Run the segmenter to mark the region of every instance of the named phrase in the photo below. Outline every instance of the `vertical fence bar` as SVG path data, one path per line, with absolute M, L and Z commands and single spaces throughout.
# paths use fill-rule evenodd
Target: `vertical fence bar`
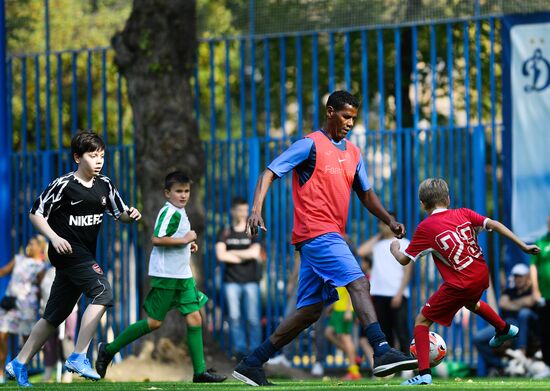
M 454 175 L 455 161 L 458 159 L 452 159 L 450 158 L 455 152 L 454 142 L 455 134 L 455 129 L 454 125 L 455 119 L 454 90 L 454 79 L 453 74 L 454 70 L 453 43 L 453 35 L 452 24 L 446 24 L 447 50 L 447 75 L 449 85 L 448 86 L 449 112 L 449 132 L 448 155 L 450 157 L 446 159 L 448 164 L 448 175 L 451 194 L 455 194 L 456 185 Z M 451 197 L 451 203 L 453 206 L 455 197 Z
M 328 85 L 329 89 L 329 93 L 332 93 L 335 89 L 335 72 L 334 67 L 335 69 L 334 56 L 334 45 L 335 47 L 334 34 L 330 32 L 328 36 L 329 40 L 329 44 L 328 63 L 328 77 L 329 81 Z
M 279 38 L 280 62 L 280 70 L 279 68 L 280 75 L 280 107 L 281 127 L 283 134 L 283 140 L 286 140 L 287 135 L 286 128 L 286 106 L 287 102 L 286 91 L 286 41 L 284 37 Z
M 350 45 L 351 47 L 350 40 L 351 40 L 349 31 L 344 34 L 344 74 L 345 86 L 346 90 L 351 91 L 351 67 L 350 63 L 351 59 L 351 50 Z
M 87 53 L 86 71 L 87 77 L 87 96 L 86 94 L 87 110 L 86 114 L 87 116 L 87 129 L 92 129 L 93 125 L 93 91 L 92 68 L 92 60 L 93 52 L 90 50 L 88 50 Z
M 23 189 L 22 194 L 17 194 L 17 199 L 23 203 L 23 207 L 26 206 L 25 202 L 28 194 L 27 187 L 27 152 L 28 148 L 27 141 L 27 110 L 28 112 L 27 103 L 27 58 L 23 57 L 21 60 L 21 97 L 22 101 L 21 103 L 22 107 L 21 118 L 21 164 L 22 168 L 21 177 L 21 188 Z M 29 223 L 28 219 L 22 218 L 22 232 L 26 234 Z
M 231 94 L 231 86 L 230 79 L 231 75 L 230 58 L 230 43 L 229 39 L 224 41 L 225 55 L 225 105 L 226 119 L 226 138 L 231 141 L 232 137 L 232 125 Z
M 296 61 L 297 65 L 296 72 L 296 93 L 298 114 L 297 121 L 297 134 L 298 138 L 301 138 L 303 133 L 303 93 L 302 70 L 302 48 L 301 37 L 297 36 L 295 41 L 296 49 Z
M 11 129 L 8 129 L 8 107 L 7 102 L 6 43 L 6 33 L 5 0 L 0 0 L 0 137 L 0 206 L 0 238 L 2 244 L 0 251 L 1 258 L 0 261 L 3 264 L 8 263 L 12 256 L 10 231 L 11 227 L 12 200 L 10 174 L 11 176 L 11 160 L 12 144 L 10 144 L 10 137 Z
M 482 122 L 483 113 L 482 112 L 482 78 L 481 53 L 481 25 L 478 19 L 475 23 L 475 52 L 476 74 L 477 106 L 477 125 L 474 130 L 472 153 L 475 158 L 473 161 L 473 174 L 475 191 L 474 198 L 474 209 L 482 215 L 487 215 L 486 204 L 486 180 L 485 172 L 486 154 L 485 149 L 486 145 L 485 132 Z M 481 247 L 487 254 L 487 234 L 481 234 L 478 240 Z M 483 377 L 486 373 L 486 368 L 484 360 L 480 359 L 478 362 L 478 374 Z M 478 330 L 488 324 L 480 317 L 476 317 L 476 324 Z M 472 351 L 473 345 L 470 337 L 470 352 L 471 362 L 473 359 Z M 482 298 L 486 299 L 487 293 L 484 291 Z
M 227 151 L 225 165 L 226 163 L 226 179 L 228 183 L 228 190 L 234 189 L 235 184 L 233 183 L 231 169 L 232 160 L 230 156 L 233 145 L 232 140 L 232 121 L 231 98 L 231 88 L 230 79 L 231 75 L 230 58 L 230 40 L 224 40 L 225 56 L 225 104 L 226 118 L 225 116 L 226 126 Z M 225 198 L 226 200 L 225 208 L 229 212 L 231 205 L 231 194 L 227 194 Z M 227 212 L 226 215 L 230 215 Z
M 257 108 L 256 85 L 256 43 L 255 39 L 251 37 L 250 40 L 250 58 L 251 78 L 250 82 L 251 84 L 250 88 L 251 104 L 250 110 L 251 112 L 251 119 L 252 137 L 257 137 L 258 134 L 257 129 Z
M 369 120 L 369 89 L 368 56 L 368 38 L 366 29 L 360 32 L 361 50 L 361 91 L 363 99 L 362 100 L 362 111 L 365 134 L 365 140 L 364 151 L 368 151 Z M 366 239 L 369 233 L 370 219 L 365 219 L 366 223 L 364 236 L 363 234 L 360 239 Z M 366 168 L 368 169 L 368 153 L 364 153 L 365 163 Z
M 495 64 L 495 22 L 494 18 L 490 18 L 489 38 L 490 44 L 490 53 L 489 66 L 491 110 L 490 109 L 491 132 L 491 156 L 492 178 L 492 196 L 493 204 L 492 217 L 497 220 L 500 219 L 499 196 L 499 183 L 497 175 L 498 166 L 497 153 L 497 136 L 496 113 L 496 87 Z M 494 260 L 493 281 L 496 297 L 500 297 L 501 287 L 499 275 L 500 277 L 500 242 L 499 235 L 492 235 L 493 241 L 493 258 Z
M 379 105 L 379 137 L 380 143 L 379 147 L 382 158 L 381 157 L 380 174 L 381 172 L 380 179 L 381 183 L 380 192 L 383 204 L 387 203 L 387 189 L 385 189 L 385 184 L 383 172 L 383 167 L 385 163 L 385 157 L 384 159 L 385 149 L 384 137 L 385 131 L 385 104 L 384 65 L 384 51 L 383 30 L 377 28 L 377 62 Z M 376 182 L 376 174 L 373 174 L 373 182 Z M 376 173 L 376 169 L 372 173 Z
M 41 116 L 40 93 L 40 59 L 38 55 L 34 55 L 35 79 L 35 84 L 34 82 L 35 92 L 35 149 L 37 153 L 41 150 L 42 141 L 41 134 Z
M 265 133 L 266 139 L 269 139 L 270 135 L 271 120 L 270 111 L 271 113 L 270 90 L 270 51 L 269 40 L 265 37 L 263 41 L 264 49 L 264 98 L 265 120 Z
M 401 81 L 401 63 L 402 59 L 401 54 L 401 30 L 397 27 L 394 31 L 394 37 L 396 58 L 395 67 L 395 76 L 396 118 L 397 148 L 397 198 L 396 203 L 398 208 L 393 207 L 397 214 L 399 221 L 403 221 L 403 215 L 404 197 L 402 195 L 406 193 L 403 190 L 403 177 L 404 169 L 407 165 L 402 164 L 403 158 L 403 135 L 402 112 L 402 95 L 401 90 L 402 86 Z
M 464 133 L 465 137 L 464 148 L 465 146 L 465 156 L 464 160 L 465 164 L 465 168 L 462 172 L 462 183 L 465 183 L 464 189 L 465 191 L 464 199 L 467 206 L 471 206 L 471 188 L 470 184 L 471 180 L 469 180 L 471 174 L 470 165 L 471 167 L 470 156 L 471 147 L 470 142 L 471 108 L 470 85 L 470 50 L 469 27 L 468 22 L 464 22 L 463 25 L 464 38 L 463 42 L 464 48 L 465 74 L 465 82 L 464 80 L 465 93 L 466 128 Z M 458 205 L 464 205 L 461 201 Z
M 13 106 L 14 93 L 13 86 L 13 59 L 9 58 L 6 62 L 6 79 L 5 83 L 6 93 L 6 106 L 5 110 L 6 118 L 6 123 L 5 130 L 8 136 L 7 144 L 8 144 L 10 151 L 8 154 L 10 170 L 9 181 L 10 179 L 10 185 L 9 190 L 15 190 L 14 194 L 18 194 L 17 190 L 18 167 L 16 155 L 12 156 L 12 152 L 14 148 Z M 10 197 L 11 205 L 5 205 L 9 210 L 18 210 L 17 201 L 14 204 L 13 197 Z M 9 226 L 18 226 L 18 218 L 17 213 L 12 213 L 12 221 Z M 16 241 L 10 240 L 10 246 L 15 244 L 15 248 L 19 248 L 17 245 L 17 233 L 15 236 Z M 15 167 L 15 175 L 11 168 L 11 167 Z M 0 141 L 4 142 L 5 140 L 0 137 Z M 16 227 L 15 232 L 20 232 Z M 0 241 L 3 239 L 0 235 Z M 3 283 L 0 287 L 3 288 Z M 5 204 L 0 203 L 1 206 Z
M 316 33 L 312 35 L 312 89 L 313 111 L 313 130 L 319 129 L 319 98 L 318 75 L 318 34 Z
M 214 141 L 216 137 L 216 113 L 215 90 L 216 85 L 215 82 L 215 51 L 214 42 L 210 40 L 209 45 L 209 57 L 210 73 L 209 77 L 210 101 L 210 135 L 211 141 Z
M 196 121 L 200 129 L 201 110 L 200 109 L 200 85 L 199 72 L 199 68 L 198 49 L 196 54 L 195 52 L 194 65 L 193 73 L 194 85 L 194 106 Z
M 419 143 L 419 131 L 418 126 L 420 118 L 419 97 L 419 91 L 418 56 L 418 35 L 417 26 L 412 26 L 412 64 L 413 76 L 414 116 L 414 175 L 413 188 L 417 191 L 419 180 L 419 152 L 420 148 Z M 414 276 L 416 291 L 416 308 L 420 309 L 422 304 L 421 289 L 421 264 L 417 261 L 415 264 L 415 272 Z M 417 227 L 419 220 L 419 216 L 417 202 L 413 202 L 414 211 L 413 216 L 414 226 Z
M 57 93 L 57 120 L 58 124 L 57 135 L 57 146 L 58 150 L 57 167 L 57 171 L 58 175 L 62 172 L 62 160 L 63 138 L 63 76 L 62 72 L 63 66 L 61 53 L 57 53 L 56 56 L 57 71 L 56 75 Z
M 101 52 L 101 88 L 102 110 L 102 132 L 105 143 L 108 143 L 108 116 L 107 97 L 108 85 L 107 87 L 106 66 L 107 68 L 106 61 L 106 51 L 104 48 Z
M 240 78 L 239 82 L 240 94 L 240 110 L 241 132 L 241 141 L 238 145 L 239 149 L 239 167 L 243 168 L 245 163 L 244 150 L 244 142 L 247 136 L 246 121 L 247 110 L 246 105 L 246 75 L 245 71 L 246 67 L 246 40 L 241 39 L 239 45 L 240 67 Z M 244 193 L 245 189 L 244 181 L 241 179 L 239 182 L 239 192 Z
M 437 146 L 439 134 L 437 126 L 437 113 L 436 102 L 437 96 L 436 92 L 437 88 L 437 66 L 436 62 L 437 58 L 436 47 L 436 40 L 435 27 L 432 23 L 429 28 L 430 36 L 430 57 L 431 79 L 431 145 L 432 148 L 431 153 L 431 158 L 432 166 L 430 172 L 430 176 L 438 176 L 437 165 L 439 161 L 437 154 Z
M 74 51 L 73 50 L 71 60 L 71 73 L 72 77 L 71 90 L 71 132 L 73 135 L 77 132 L 78 124 L 78 115 L 77 98 L 78 100 L 77 93 L 78 85 L 77 66 L 78 52 Z

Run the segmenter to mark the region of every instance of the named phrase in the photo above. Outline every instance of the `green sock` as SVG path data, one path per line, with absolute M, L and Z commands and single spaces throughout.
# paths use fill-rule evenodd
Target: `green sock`
M 110 355 L 114 355 L 126 346 L 136 340 L 142 336 L 152 332 L 148 324 L 147 319 L 144 319 L 132 324 L 122 331 L 123 332 L 110 343 L 106 345 L 105 349 Z
M 187 326 L 187 342 L 188 348 L 191 358 L 195 375 L 205 372 L 205 366 L 203 348 L 202 330 L 202 326 Z

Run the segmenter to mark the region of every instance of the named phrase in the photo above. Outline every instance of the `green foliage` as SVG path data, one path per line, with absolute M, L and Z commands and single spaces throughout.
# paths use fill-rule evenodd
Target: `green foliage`
M 123 142 L 132 142 L 132 123 L 131 108 L 127 101 L 125 83 L 121 80 L 121 106 L 117 102 L 119 77 L 113 61 L 112 50 L 71 52 L 66 49 L 106 47 L 115 31 L 123 27 L 131 7 L 131 0 L 100 0 L 90 1 L 50 0 L 51 52 L 66 50 L 62 53 L 46 55 L 13 55 L 15 53 L 43 53 L 45 49 L 44 2 L 40 0 L 7 0 L 7 19 L 11 23 L 8 38 L 8 53 L 12 54 L 10 61 L 12 119 L 14 150 L 20 150 L 25 137 L 28 149 L 46 148 L 47 142 L 46 122 L 51 121 L 51 131 L 49 140 L 53 148 L 68 147 L 72 133 L 78 129 L 91 128 L 101 133 L 105 130 L 111 143 L 118 142 L 119 126 L 123 136 Z M 50 91 L 50 111 L 47 105 L 47 91 Z M 37 135 L 40 130 L 40 146 L 36 145 Z M 103 77 L 106 83 L 105 90 L 101 87 Z M 50 80 L 47 80 L 48 59 Z M 101 63 L 105 55 L 105 68 Z M 60 133 L 62 144 L 57 142 Z M 72 78 L 74 66 L 76 78 Z

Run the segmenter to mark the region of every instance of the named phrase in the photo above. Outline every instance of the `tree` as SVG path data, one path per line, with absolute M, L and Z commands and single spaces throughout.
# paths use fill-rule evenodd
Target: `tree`
M 193 96 L 190 83 L 196 46 L 195 0 L 135 0 L 131 13 L 122 32 L 116 34 L 112 41 L 115 52 L 115 62 L 127 82 L 128 97 L 134 113 L 134 119 L 137 161 L 136 173 L 142 201 L 144 218 L 142 229 L 145 254 L 149 254 L 151 246 L 150 241 L 156 214 L 164 202 L 163 193 L 164 177 L 168 172 L 178 169 L 186 170 L 197 184 L 202 176 L 204 158 L 193 109 Z M 187 211 L 193 227 L 200 233 L 203 213 L 197 191 L 193 191 Z M 163 334 L 176 337 L 180 335 L 181 321 L 170 322 L 168 317 L 163 330 Z

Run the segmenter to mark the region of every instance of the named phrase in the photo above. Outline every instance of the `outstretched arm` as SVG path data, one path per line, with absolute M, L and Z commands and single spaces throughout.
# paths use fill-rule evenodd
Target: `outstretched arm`
M 370 255 L 373 249 L 375 244 L 380 241 L 382 237 L 382 233 L 377 233 L 377 234 L 362 244 L 361 244 L 357 250 L 357 254 L 361 257 L 366 257 Z
M 256 236 L 258 233 L 258 227 L 264 231 L 267 231 L 261 214 L 262 214 L 263 203 L 267 194 L 268 189 L 277 177 L 271 170 L 267 169 L 259 176 L 255 191 L 251 213 L 247 221 L 247 231 L 250 236 Z
M 538 254 L 540 251 L 539 247 L 535 245 L 529 245 L 524 242 L 516 235 L 509 229 L 503 224 L 496 220 L 488 219 L 485 225 L 485 229 L 495 231 L 514 242 L 520 249 L 526 253 L 531 254 Z
M 360 200 L 365 207 L 375 216 L 383 222 L 387 224 L 390 228 L 397 238 L 402 238 L 405 234 L 405 228 L 403 224 L 396 221 L 387 211 L 382 205 L 378 197 L 372 188 L 364 192 L 362 189 L 357 189 L 356 192 Z
M 412 260 L 400 250 L 400 244 L 398 240 L 393 240 L 390 246 L 390 251 L 391 253 L 400 264 L 404 266 L 409 264 Z

